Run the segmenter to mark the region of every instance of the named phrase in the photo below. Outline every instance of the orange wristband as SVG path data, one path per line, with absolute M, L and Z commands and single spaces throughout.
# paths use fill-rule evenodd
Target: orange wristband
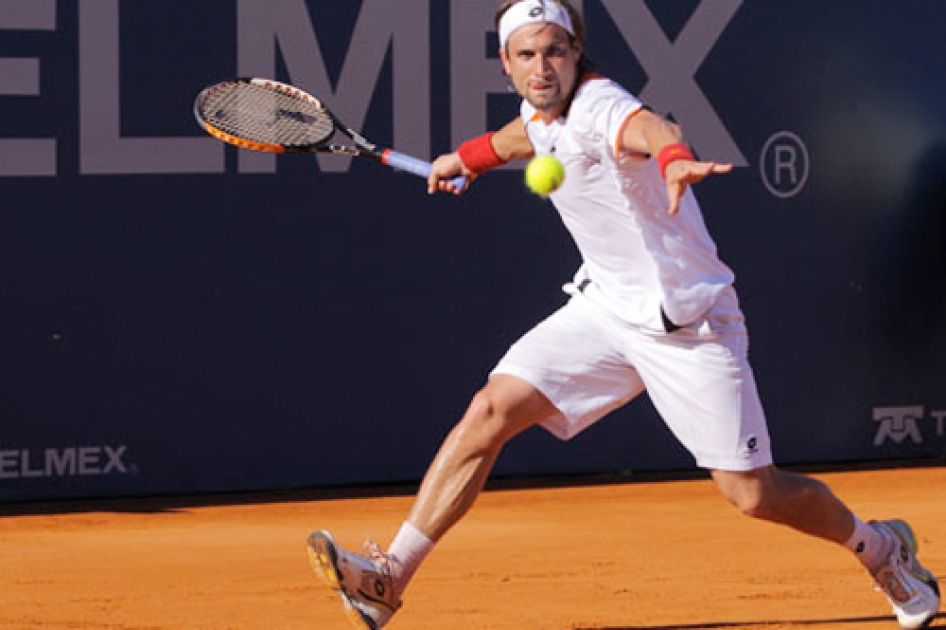
M 496 153 L 491 143 L 491 139 L 495 132 L 489 132 L 465 142 L 458 147 L 457 152 L 464 165 L 475 174 L 479 174 L 506 163 L 506 160 L 501 159 Z
M 671 162 L 683 159 L 694 160 L 695 158 L 692 152 L 686 145 L 679 143 L 674 143 L 666 146 L 659 152 L 657 159 L 662 177 L 666 180 L 666 168 Z

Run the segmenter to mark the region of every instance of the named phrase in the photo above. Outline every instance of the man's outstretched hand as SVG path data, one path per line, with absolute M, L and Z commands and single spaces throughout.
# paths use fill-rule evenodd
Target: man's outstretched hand
M 670 162 L 666 168 L 666 181 L 669 200 L 668 212 L 671 216 L 676 215 L 679 210 L 680 201 L 688 186 L 701 181 L 706 177 L 712 174 L 722 174 L 730 172 L 733 167 L 730 163 L 706 162 L 683 159 Z

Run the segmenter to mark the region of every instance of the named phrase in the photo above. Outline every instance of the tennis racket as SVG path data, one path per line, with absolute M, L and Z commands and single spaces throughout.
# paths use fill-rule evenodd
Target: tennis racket
M 226 143 L 245 149 L 268 153 L 319 152 L 371 158 L 377 162 L 428 179 L 432 167 L 429 162 L 386 148 L 380 148 L 355 131 L 345 125 L 317 98 L 294 86 L 271 80 L 256 78 L 238 78 L 207 87 L 197 96 L 194 106 L 195 117 L 202 127 L 212 136 Z M 352 141 L 352 145 L 334 144 L 329 141 L 340 131 Z M 459 176 L 449 181 L 459 190 L 463 190 L 468 182 L 466 176 Z

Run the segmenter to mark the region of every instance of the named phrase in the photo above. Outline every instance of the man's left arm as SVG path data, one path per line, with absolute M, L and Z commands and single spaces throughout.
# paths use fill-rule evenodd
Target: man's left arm
M 709 175 L 729 172 L 732 168 L 731 164 L 696 160 L 689 148 L 683 143 L 681 127 L 646 109 L 640 109 L 628 119 L 621 132 L 621 150 L 650 156 L 658 161 L 663 176 L 666 181 L 669 201 L 668 213 L 674 216 L 679 210 L 680 200 L 689 185 L 700 181 Z

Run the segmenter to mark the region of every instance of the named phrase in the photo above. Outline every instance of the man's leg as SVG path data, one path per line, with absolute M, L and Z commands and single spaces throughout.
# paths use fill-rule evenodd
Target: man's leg
M 916 557 L 917 544 L 911 528 L 903 521 L 862 522 L 839 500 L 825 484 L 813 478 L 781 470 L 772 465 L 746 472 L 712 471 L 713 477 L 725 497 L 746 515 L 784 525 L 801 532 L 840 544 L 851 550 L 870 573 L 888 599 L 902 628 L 923 628 L 931 622 L 939 608 L 939 589 L 935 577 L 920 565 Z
M 483 389 L 474 396 L 465 414 L 445 440 L 425 476 L 411 512 L 386 553 L 374 548 L 368 558 L 343 550 L 327 532 L 315 532 L 309 538 L 309 552 L 316 569 L 330 586 L 339 593 L 353 623 L 364 630 L 377 630 L 385 625 L 401 605 L 401 596 L 412 576 L 440 538 L 468 512 L 481 492 L 496 460 L 506 442 L 526 429 L 558 413 L 553 404 L 526 381 L 508 375 L 494 375 Z
M 712 475 L 723 495 L 743 513 L 749 516 L 788 526 L 801 532 L 840 544 L 846 543 L 854 532 L 855 516 L 832 492 L 825 484 L 813 478 L 781 470 L 773 466 L 766 466 L 755 470 L 742 472 L 712 471 Z
M 483 389 L 475 395 L 465 415 L 445 440 L 426 474 L 411 512 L 407 520 L 432 541 L 438 541 L 471 507 L 482 490 L 494 463 L 505 443 L 526 429 L 557 413 L 556 409 L 548 399 L 523 380 L 508 375 L 495 375 Z

